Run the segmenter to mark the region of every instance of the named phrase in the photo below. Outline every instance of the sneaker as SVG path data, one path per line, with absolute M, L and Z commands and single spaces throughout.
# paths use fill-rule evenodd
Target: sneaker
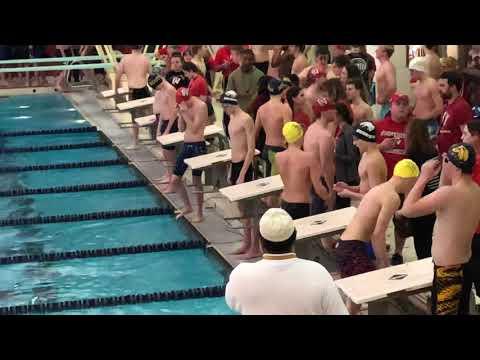
M 394 253 L 391 259 L 391 265 L 398 265 L 403 264 L 403 257 L 401 255 Z

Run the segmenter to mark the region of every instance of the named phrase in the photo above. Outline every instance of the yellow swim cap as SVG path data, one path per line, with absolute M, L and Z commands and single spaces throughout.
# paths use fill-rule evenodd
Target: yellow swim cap
M 404 159 L 400 161 L 399 160 L 395 166 L 393 175 L 401 178 L 405 178 L 405 179 L 418 177 L 420 173 L 420 171 L 418 167 L 415 162 L 409 159 Z
M 303 129 L 301 125 L 299 123 L 291 121 L 284 124 L 282 132 L 284 137 L 286 140 L 288 144 L 294 143 L 300 139 L 303 135 Z

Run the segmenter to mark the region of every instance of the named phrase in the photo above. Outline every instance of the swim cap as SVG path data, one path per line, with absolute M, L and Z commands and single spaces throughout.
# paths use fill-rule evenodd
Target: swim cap
M 268 85 L 268 90 L 270 94 L 275 96 L 280 94 L 287 88 L 287 84 L 275 78 L 273 78 L 269 80 Z
M 376 130 L 375 126 L 372 122 L 368 121 L 365 121 L 354 127 L 353 136 L 354 137 L 367 142 L 376 142 Z
M 449 161 L 458 168 L 464 173 L 471 174 L 473 170 L 475 164 L 476 154 L 474 149 L 472 145 L 465 143 L 459 143 L 451 146 L 447 153 L 447 157 Z
M 421 72 L 426 72 L 426 64 L 425 57 L 416 57 L 410 61 L 409 65 L 409 69 L 411 70 L 415 70 Z
M 167 55 L 167 56 L 169 55 L 168 50 L 167 48 L 162 48 L 158 50 L 158 54 L 159 56 L 162 55 Z
M 319 67 L 315 66 L 311 68 L 307 74 L 307 82 L 310 83 L 311 83 L 321 78 L 326 78 L 326 73 L 318 68 Z
M 222 104 L 229 105 L 238 105 L 237 93 L 231 89 L 220 96 L 219 102 Z
M 397 103 L 400 101 L 404 101 L 408 103 L 409 103 L 409 97 L 403 93 L 397 92 L 390 97 L 390 103 Z
M 399 177 L 403 179 L 415 178 L 419 176 L 420 172 L 419 168 L 415 162 L 409 159 L 404 159 L 396 163 L 394 169 L 393 176 L 395 176 Z
M 190 99 L 189 90 L 186 88 L 182 87 L 178 89 L 176 93 L 176 103 L 179 104 Z
M 283 77 L 282 79 L 282 83 L 283 83 L 287 86 L 292 86 L 294 85 L 291 79 L 287 77 Z
M 314 103 L 312 107 L 312 110 L 315 116 L 315 118 L 319 118 L 323 112 L 325 112 L 331 110 L 335 110 L 336 108 L 335 104 L 327 98 L 322 97 L 317 99 Z
M 164 81 L 159 73 L 153 73 L 149 76 L 148 80 L 148 84 L 151 88 L 155 89 Z
M 295 231 L 295 228 L 293 220 L 289 214 L 285 210 L 278 208 L 272 208 L 267 210 L 260 220 L 259 225 L 259 230 L 261 235 L 265 240 L 273 242 L 281 242 L 286 240 L 290 238 Z
M 288 144 L 294 143 L 298 141 L 303 135 L 303 129 L 302 127 L 299 123 L 292 121 L 284 124 L 282 131 L 282 133 L 284 137 Z

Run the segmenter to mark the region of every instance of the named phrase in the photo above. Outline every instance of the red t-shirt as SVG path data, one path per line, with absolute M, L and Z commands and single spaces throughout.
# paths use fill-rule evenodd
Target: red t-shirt
M 208 86 L 206 80 L 200 75 L 198 75 L 194 77 L 196 78 L 191 79 L 189 85 L 189 94 L 192 96 L 200 97 L 201 96 L 208 96 Z
M 394 168 L 397 162 L 405 158 L 405 143 L 407 122 L 398 123 L 392 120 L 391 116 L 387 116 L 384 120 L 375 121 L 376 131 L 376 141 L 379 145 L 384 139 L 393 138 L 396 140 L 394 149 L 386 151 L 382 151 L 382 153 L 386 162 L 388 173 L 388 178 L 392 177 Z
M 217 51 L 214 60 L 212 57 L 209 61 L 209 63 L 213 68 L 214 70 L 219 66 L 227 62 L 229 65 L 226 69 L 222 70 L 222 71 L 224 78 L 227 78 L 233 71 L 237 69 L 239 65 L 233 62 L 230 48 L 224 47 L 222 47 Z
M 472 178 L 476 183 L 480 185 L 480 155 L 476 155 L 476 160 L 473 171 Z M 476 230 L 475 234 L 480 234 L 480 222 L 479 225 Z
M 462 131 L 461 127 L 472 119 L 473 115 L 471 107 L 462 96 L 458 96 L 453 103 L 446 105 L 441 119 L 441 129 L 440 129 L 437 141 L 438 149 L 440 154 L 446 153 L 451 145 L 461 142 Z

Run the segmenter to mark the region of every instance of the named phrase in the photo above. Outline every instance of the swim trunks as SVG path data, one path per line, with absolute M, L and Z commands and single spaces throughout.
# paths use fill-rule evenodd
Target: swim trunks
M 328 208 L 324 200 L 317 195 L 313 187 L 312 186 L 311 193 L 311 198 L 310 215 L 315 215 L 323 213 L 328 211 Z
M 176 165 L 173 174 L 177 176 L 182 177 L 189 166 L 183 160 L 206 154 L 207 150 L 206 143 L 203 141 L 200 142 L 184 143 L 182 150 L 177 159 Z M 201 176 L 203 170 L 199 169 L 194 169 L 196 170 L 192 170 L 192 176 Z
M 244 160 L 239 162 L 232 162 L 231 165 L 231 169 L 230 184 L 235 185 L 239 177 L 242 168 L 244 164 Z M 245 175 L 244 182 L 248 182 L 253 180 L 253 167 L 251 163 L 247 170 Z
M 294 220 L 310 216 L 310 204 L 308 203 L 290 203 L 283 200 L 281 202 L 281 208 L 285 210 L 292 218 Z
M 265 177 L 273 176 L 279 174 L 276 164 L 276 154 L 285 150 L 285 148 L 284 147 L 276 146 L 265 145 L 262 154 L 262 159 L 265 160 L 266 164 L 266 168 Z
M 168 126 L 169 120 L 160 120 L 158 114 L 157 117 L 157 122 L 158 120 L 161 125 L 160 126 L 160 134 L 164 135 L 163 134 Z M 178 117 L 173 123 L 171 128 L 170 130 L 170 134 L 173 133 L 178 132 Z M 162 148 L 166 150 L 175 150 L 175 145 L 161 145 Z
M 131 89 L 131 100 L 136 100 L 146 98 L 151 96 L 150 92 L 147 86 L 143 87 L 145 88 Z
M 344 278 L 360 274 L 376 270 L 374 263 L 369 258 L 367 250 L 368 244 L 369 243 L 357 240 L 340 240 L 335 251 L 336 255 L 337 266 L 342 278 Z
M 445 267 L 434 265 L 434 276 L 432 286 L 432 305 L 432 315 L 459 315 L 460 303 L 462 296 L 462 292 L 464 280 L 464 270 L 465 264 L 460 265 Z

